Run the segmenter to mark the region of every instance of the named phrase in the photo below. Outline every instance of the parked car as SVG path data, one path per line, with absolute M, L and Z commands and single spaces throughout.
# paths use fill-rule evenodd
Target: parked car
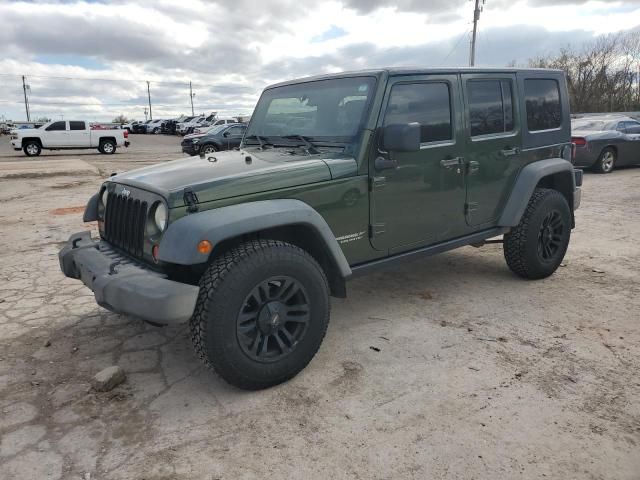
M 174 135 L 176 132 L 177 120 L 173 119 L 172 119 L 164 121 L 161 125 L 161 133 Z
M 611 173 L 614 168 L 619 166 L 640 165 L 640 122 L 632 118 L 623 116 L 594 116 L 572 120 L 572 142 L 574 146 L 574 164 L 579 167 L 591 169 L 599 173 Z
M 145 125 L 145 133 L 150 134 L 157 134 L 161 132 L 161 127 L 164 120 L 160 119 L 156 119 L 151 121 Z
M 114 154 L 117 148 L 122 146 L 129 147 L 128 134 L 127 130 L 115 129 L 109 130 L 91 128 L 87 121 L 56 121 L 50 122 L 37 129 L 22 129 L 15 132 L 11 137 L 11 144 L 15 151 L 23 150 L 26 155 L 31 157 L 40 155 L 42 149 L 56 150 L 71 149 L 82 149 L 97 148 L 102 154 Z
M 387 266 L 503 236 L 505 262 L 516 275 L 530 280 L 550 277 L 563 261 L 576 220 L 573 212 L 580 206 L 582 173 L 571 165 L 571 127 L 566 77 L 560 70 L 480 69 L 396 69 L 392 68 L 320 76 L 276 84 L 264 90 L 239 148 L 204 158 L 192 157 L 120 174 L 105 181 L 87 204 L 83 221 L 98 221 L 100 240 L 93 240 L 89 231 L 73 234 L 59 254 L 61 271 L 91 287 L 100 306 L 158 324 L 188 322 L 196 352 L 224 379 L 240 388 L 261 389 L 289 380 L 309 363 L 321 345 L 329 324 L 330 296 L 346 297 L 348 278 Z
M 143 122 L 135 121 L 131 121 L 133 122 L 126 123 L 122 125 L 122 128 L 126 130 L 130 133 L 135 133 L 134 130 L 135 126 Z
M 193 130 L 200 122 L 204 121 L 205 117 L 203 116 L 199 116 L 195 117 L 188 117 L 188 119 L 183 122 L 178 123 L 176 129 L 179 134 L 184 136 L 185 134 L 189 133 L 189 130 Z
M 132 124 L 132 133 L 137 134 L 142 134 L 146 133 L 146 126 L 153 120 L 147 120 L 147 121 L 134 124 Z
M 212 127 L 207 133 L 186 136 L 181 143 L 182 151 L 190 155 L 207 154 L 239 147 L 242 139 L 247 127 L 245 124 L 225 124 Z

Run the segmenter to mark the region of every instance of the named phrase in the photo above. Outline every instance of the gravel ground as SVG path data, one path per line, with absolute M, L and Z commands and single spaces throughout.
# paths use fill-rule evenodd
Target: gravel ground
M 102 179 L 97 175 L 0 178 L 0 479 L 247 479 L 251 478 L 472 479 L 640 479 L 640 248 L 640 169 L 627 169 L 602 176 L 585 174 L 584 198 L 565 263 L 550 279 L 534 282 L 519 280 L 507 270 L 500 245 L 463 249 L 406 264 L 349 283 L 349 299 L 333 301 L 332 321 L 322 348 L 307 369 L 289 383 L 265 391 L 249 393 L 230 388 L 201 365 L 192 352 L 186 325 L 158 329 L 97 307 L 89 290 L 60 274 L 56 253 L 71 233 L 96 226 L 82 224 L 81 210 Z M 21 160 L 47 163 L 48 159 L 82 159 L 98 168 L 101 176 L 181 156 L 178 137 L 133 137 L 133 147 L 109 157 L 92 152 L 55 152 L 31 161 L 9 149 L 7 137 L 0 137 L 0 162 Z M 122 366 L 128 380 L 111 392 L 98 393 L 90 389 L 92 375 L 110 365 Z

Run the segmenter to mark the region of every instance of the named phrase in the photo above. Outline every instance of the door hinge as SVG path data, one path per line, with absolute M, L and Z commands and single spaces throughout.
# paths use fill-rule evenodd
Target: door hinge
M 198 211 L 198 207 L 197 205 L 199 202 L 198 198 L 195 192 L 189 188 L 185 188 L 183 198 L 187 208 L 187 212 L 194 213 Z
M 369 226 L 369 236 L 370 238 L 374 238 L 381 235 L 385 233 L 385 224 L 383 223 L 376 223 Z
M 470 202 L 465 204 L 465 215 L 468 215 L 478 209 L 478 203 L 474 202 Z
M 467 162 L 467 172 L 469 175 L 473 175 L 478 173 L 480 169 L 480 165 L 479 162 L 475 161 L 471 161 Z
M 386 183 L 386 177 L 370 177 L 369 184 L 369 191 L 373 191 L 384 187 Z

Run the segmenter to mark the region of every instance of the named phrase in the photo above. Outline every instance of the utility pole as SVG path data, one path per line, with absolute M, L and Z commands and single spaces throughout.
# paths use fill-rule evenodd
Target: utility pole
M 25 107 L 27 122 L 30 122 L 30 114 L 28 102 L 27 91 L 28 86 L 26 84 L 25 77 L 23 74 L 22 78 L 23 88 L 24 97 Z
M 471 41 L 470 56 L 470 61 L 469 63 L 471 67 L 475 66 L 476 49 L 477 29 L 477 25 L 482 11 L 482 7 L 480 4 L 480 0 L 475 0 L 474 17 L 473 24 L 474 22 L 473 32 Z M 483 6 L 487 0 L 482 0 L 482 4 Z
M 153 120 L 152 113 L 151 98 L 150 93 L 150 83 L 151 82 L 147 81 L 148 98 L 149 110 L 149 119 L 152 120 Z
M 145 123 L 147 120 L 148 111 L 146 107 L 144 109 Z
M 192 83 L 191 81 L 189 82 L 190 96 L 191 108 L 192 112 L 192 116 L 195 116 L 194 111 L 193 98 L 195 95 L 192 90 Z

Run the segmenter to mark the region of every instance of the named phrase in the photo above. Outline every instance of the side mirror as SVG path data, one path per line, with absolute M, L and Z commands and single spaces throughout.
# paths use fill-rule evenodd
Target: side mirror
M 412 152 L 420 150 L 420 143 L 421 127 L 419 123 L 413 122 L 414 123 L 400 124 L 394 124 L 384 127 L 383 134 L 383 146 L 385 150 L 401 152 Z

